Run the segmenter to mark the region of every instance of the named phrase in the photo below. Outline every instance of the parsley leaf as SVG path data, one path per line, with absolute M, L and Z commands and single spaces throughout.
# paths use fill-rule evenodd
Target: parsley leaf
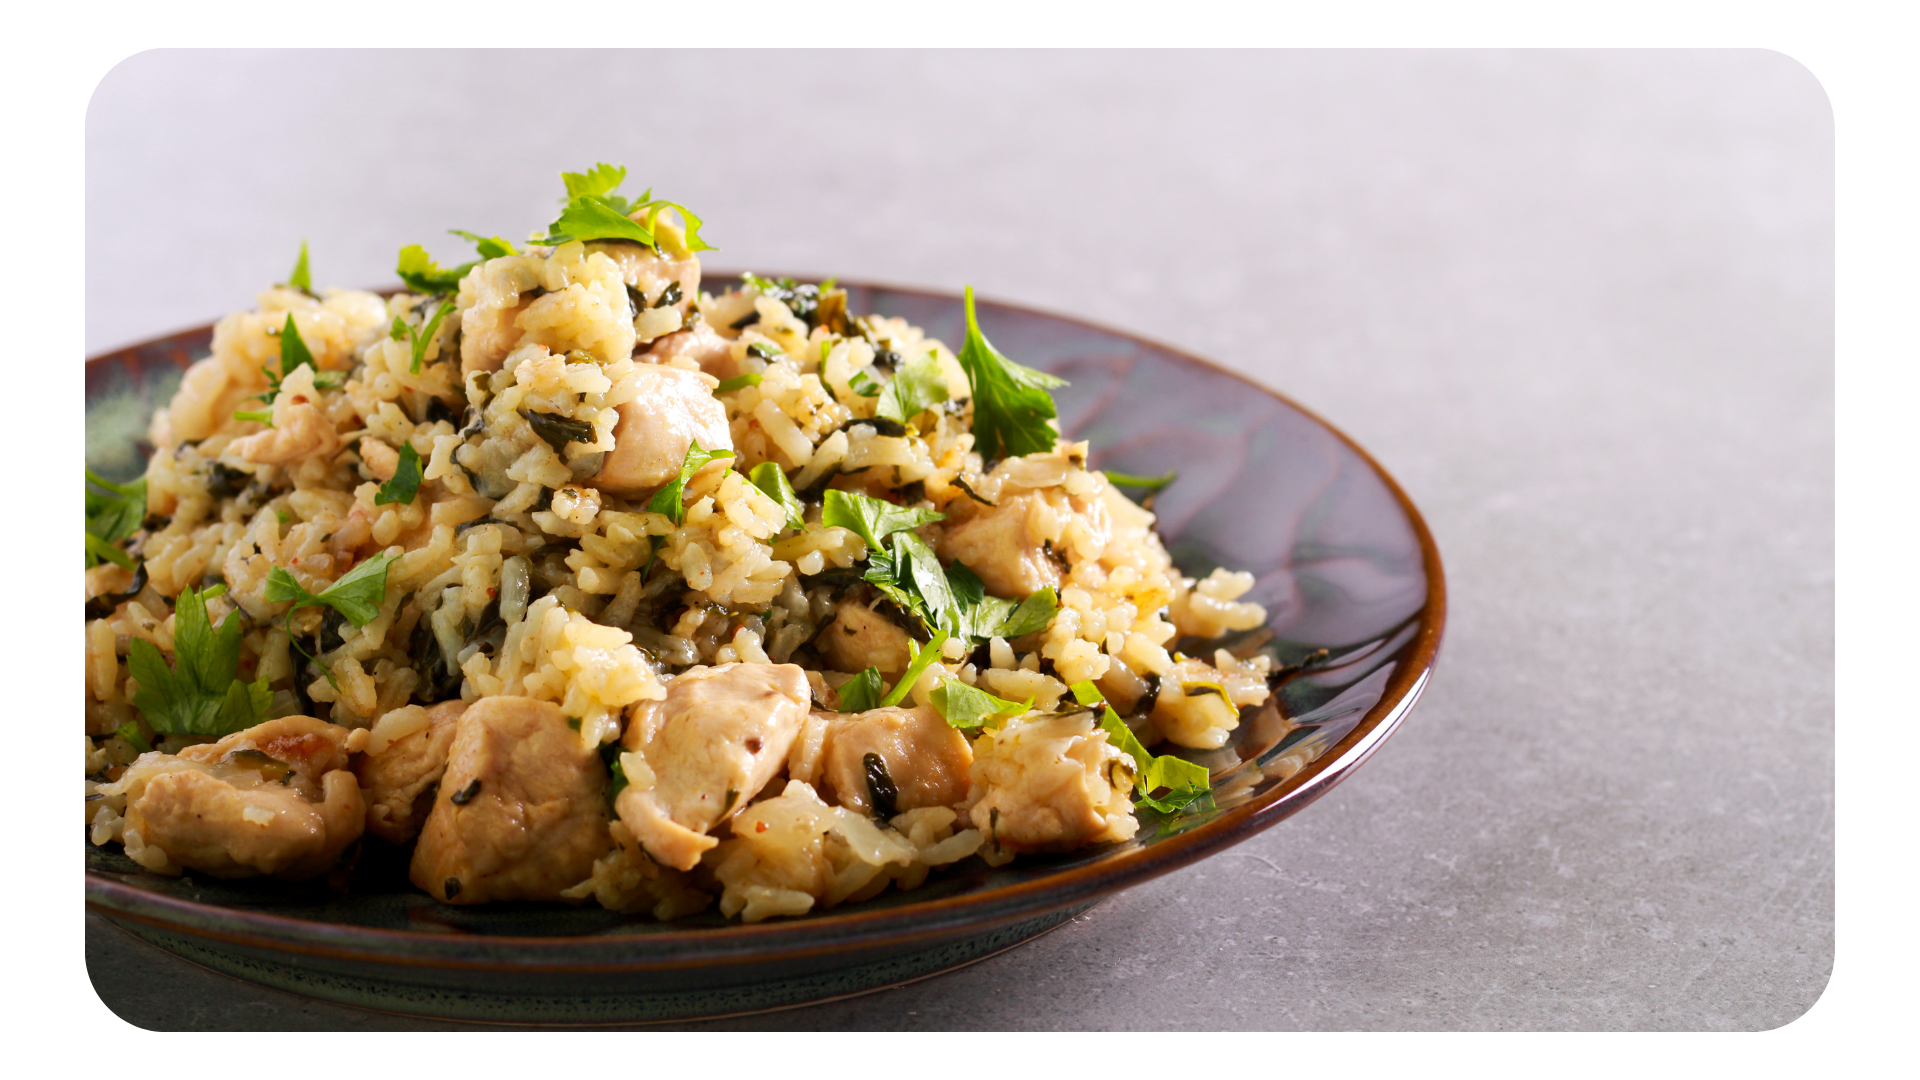
M 908 638 L 908 646 L 913 655 L 912 660 L 900 679 L 879 703 L 879 707 L 894 707 L 904 701 L 920 677 L 939 657 L 948 636 L 945 631 L 939 631 L 923 646 L 916 647 L 912 639 Z
M 470 262 L 450 269 L 441 269 L 422 245 L 406 245 L 400 250 L 396 272 L 408 289 L 413 293 L 431 295 L 451 295 L 457 292 L 461 280 L 477 263 Z
M 657 248 L 655 234 L 660 214 L 671 207 L 683 217 L 685 246 L 688 253 L 713 249 L 698 236 L 703 221 L 683 206 L 664 200 L 652 200 L 650 189 L 635 201 L 614 193 L 627 176 L 625 167 L 599 163 L 585 173 L 561 173 L 567 194 L 561 215 L 549 226 L 548 235 L 534 242 L 550 247 L 576 240 L 628 240 Z M 645 214 L 644 222 L 634 218 Z
M 1173 482 L 1178 476 L 1177 471 L 1170 471 L 1160 476 L 1150 477 L 1132 475 L 1110 470 L 1101 470 L 1113 486 L 1158 491 Z
M 721 381 L 714 389 L 713 393 L 717 395 L 737 391 L 742 389 L 759 385 L 765 377 L 759 373 L 747 373 Z
M 107 480 L 90 470 L 85 470 L 86 566 L 91 567 L 104 560 L 131 570 L 134 566 L 133 558 L 117 545 L 134 534 L 146 516 L 146 480 L 144 476 L 125 484 L 117 484 Z
M 879 701 L 884 695 L 884 685 L 879 670 L 870 666 L 839 687 L 838 692 L 840 711 L 850 713 L 864 712 L 878 707 Z
M 378 615 L 383 602 L 388 568 L 397 556 L 382 554 L 367 558 L 318 595 L 306 589 L 283 568 L 275 566 L 269 573 L 262 593 L 268 602 L 294 601 L 287 615 L 303 607 L 325 605 L 337 611 L 356 627 L 364 627 Z
M 784 472 L 776 462 L 768 461 L 754 467 L 749 474 L 750 482 L 783 507 L 787 515 L 786 528 L 804 528 L 804 506 L 798 498 Z
M 468 231 L 455 229 L 448 231 L 452 234 L 463 238 L 475 244 L 478 254 L 485 260 L 518 254 L 512 243 L 499 237 L 483 237 Z
M 268 380 L 267 389 L 253 398 L 271 404 L 281 391 L 284 381 L 295 369 L 304 366 L 312 370 L 315 389 L 334 389 L 344 384 L 346 376 L 344 372 L 319 370 L 310 349 L 303 341 L 291 312 L 278 333 L 280 353 L 280 371 L 276 373 L 262 365 L 261 370 Z M 236 411 L 233 417 L 237 420 L 261 422 L 273 427 L 270 410 Z
M 229 613 L 217 630 L 210 628 L 205 601 L 226 591 L 222 584 L 200 593 L 186 588 L 175 604 L 175 663 L 170 669 L 160 649 L 144 639 L 135 638 L 130 647 L 129 670 L 140 686 L 133 700 L 151 727 L 160 733 L 220 736 L 243 730 L 267 719 L 271 696 L 265 677 L 247 684 L 236 679 L 242 627 L 238 611 Z
M 395 318 L 388 335 L 394 341 L 411 340 L 411 354 L 410 373 L 416 374 L 420 372 L 428 346 L 434 341 L 443 319 L 456 307 L 455 301 L 449 298 L 444 300 L 423 329 L 417 329 L 400 316 Z
M 881 540 L 892 534 L 911 530 L 927 523 L 944 519 L 946 515 L 936 511 L 905 507 L 865 495 L 830 488 L 825 492 L 821 519 L 823 525 L 849 528 L 863 536 L 871 552 L 882 550 Z
M 286 284 L 290 287 L 305 293 L 312 294 L 307 241 L 303 240 L 301 244 L 299 256 Z
M 1135 806 L 1146 806 L 1164 813 L 1179 811 L 1210 793 L 1210 775 L 1206 768 L 1173 755 L 1151 756 L 1091 682 L 1079 682 L 1069 688 L 1076 699 L 1083 705 L 1100 708 L 1102 713 L 1099 726 L 1106 732 L 1110 743 L 1133 758 L 1135 765 Z M 1167 795 L 1155 797 L 1153 792 L 1165 788 Z
M 931 693 L 931 702 L 952 727 L 963 731 L 976 729 L 993 719 L 1010 719 L 1032 710 L 1035 699 L 1029 698 L 1024 704 L 1008 701 L 965 683 L 955 677 L 944 681 Z
M 734 457 L 734 452 L 728 448 L 709 452 L 701 448 L 697 440 L 692 440 L 690 444 L 677 478 L 656 492 L 649 501 L 647 510 L 667 516 L 676 526 L 684 520 L 683 492 L 687 481 L 704 466 L 716 459 Z
M 877 397 L 883 393 L 884 388 L 862 370 L 856 370 L 849 376 L 848 385 L 856 394 L 862 397 Z
M 262 410 L 238 410 L 233 415 L 233 419 L 240 421 L 247 421 L 263 423 L 269 427 L 273 426 L 271 408 Z
M 392 478 L 381 485 L 374 499 L 375 505 L 394 504 L 411 504 L 415 498 L 422 480 L 423 471 L 419 455 L 410 442 L 403 442 L 399 451 L 399 459 Z
M 922 412 L 948 399 L 950 395 L 941 365 L 933 353 L 925 353 L 899 369 L 880 394 L 876 409 L 876 415 L 905 423 Z
M 1008 640 L 1047 629 L 1060 608 L 1054 590 L 1049 587 L 1037 591 L 1017 603 L 1010 599 L 988 596 L 981 597 L 970 618 L 970 635 L 979 639 L 997 637 Z M 962 567 L 957 563 L 947 571 L 952 579 L 954 570 Z
M 957 358 L 967 376 L 973 397 L 975 448 L 987 460 L 1046 452 L 1054 446 L 1058 436 L 1050 421 L 1058 414 L 1048 389 L 1068 384 L 1063 379 L 1016 364 L 993 348 L 981 332 L 977 322 L 972 288 L 965 288 L 966 340 Z

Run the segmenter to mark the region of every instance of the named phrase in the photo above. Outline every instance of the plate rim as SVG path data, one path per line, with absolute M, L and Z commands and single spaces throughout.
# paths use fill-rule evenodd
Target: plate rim
M 1438 547 L 1422 514 L 1391 473 L 1344 431 L 1291 397 L 1244 374 L 1177 346 L 1074 316 L 976 294 L 975 303 L 1066 324 L 1137 344 L 1235 380 L 1301 414 L 1343 444 L 1384 484 L 1416 537 L 1427 587 L 1406 662 L 1395 666 L 1379 699 L 1339 741 L 1269 793 L 1155 844 L 1027 880 L 946 897 L 899 903 L 864 911 L 827 911 L 800 919 L 711 927 L 547 936 L 448 933 L 329 923 L 153 893 L 87 868 L 85 872 L 86 908 L 100 914 L 243 947 L 358 963 L 516 972 L 648 972 L 797 960 L 851 951 L 909 946 L 999 927 L 1121 891 L 1190 865 L 1270 828 L 1318 800 L 1369 758 L 1402 723 L 1430 682 L 1443 638 L 1447 591 Z M 166 333 L 87 358 L 86 371 L 214 329 L 212 322 Z M 841 285 L 956 304 L 961 293 L 843 276 Z M 704 279 L 739 277 L 738 272 L 702 268 Z M 178 349 L 171 359 L 183 368 L 186 355 Z

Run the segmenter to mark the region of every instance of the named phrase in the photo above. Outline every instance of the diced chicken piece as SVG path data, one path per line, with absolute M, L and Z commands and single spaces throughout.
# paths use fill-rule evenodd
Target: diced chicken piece
M 616 799 L 618 816 L 655 860 L 679 870 L 690 870 L 718 841 L 707 833 L 732 816 L 781 772 L 793 743 L 809 713 L 810 693 L 805 673 L 799 666 L 738 663 L 687 672 L 668 682 L 665 700 L 638 702 L 627 727 L 621 761 L 629 783 Z
M 669 334 L 656 340 L 638 359 L 648 362 L 685 368 L 690 364 L 722 381 L 742 373 L 733 353 L 733 343 L 721 336 L 708 323 L 700 322 L 690 329 Z
M 829 714 L 822 778 L 828 799 L 837 805 L 889 819 L 904 811 L 937 806 L 956 806 L 965 800 L 970 788 L 968 772 L 974 758 L 966 737 L 930 708 L 882 708 L 856 714 Z
M 1068 851 L 1090 843 L 1130 838 L 1137 828 L 1130 801 L 1135 772 L 1131 757 L 1109 744 L 1090 712 L 1018 720 L 982 735 L 973 745 L 974 762 L 969 775 L 973 785 L 970 819 L 988 838 L 989 843 L 1011 852 Z
M 469 904 L 512 899 L 558 900 L 562 891 L 592 876 L 594 861 L 612 846 L 606 800 L 607 773 L 595 749 L 584 745 L 560 706 L 523 697 L 499 696 L 476 700 L 457 720 L 446 769 L 411 862 L 410 880 L 445 903 Z
M 297 401 L 286 406 L 275 418 L 275 427 L 234 440 L 228 447 L 229 452 L 254 465 L 281 465 L 311 456 L 328 456 L 340 446 L 340 440 L 332 420 L 312 402 Z
M 961 562 L 977 574 L 990 595 L 1021 599 L 1040 589 L 1061 585 L 1061 570 L 1043 543 L 1032 538 L 1027 524 L 1039 498 L 1031 493 L 1012 497 L 1002 497 L 995 507 L 978 506 L 978 511 L 945 530 L 939 538 L 936 551 L 944 560 Z
M 470 307 L 461 315 L 461 371 L 463 377 L 476 372 L 499 371 L 505 359 L 521 341 L 523 332 L 518 323 L 519 316 L 533 303 L 529 296 L 504 305 L 485 302 Z
M 436 788 L 446 769 L 458 719 L 465 712 L 468 702 L 454 700 L 428 707 L 410 706 L 388 712 L 375 724 L 367 751 L 355 758 L 353 768 L 367 801 L 366 831 L 398 845 L 408 843 L 419 833 L 432 808 Z
M 896 677 L 906 670 L 912 659 L 907 632 L 867 605 L 856 601 L 843 601 L 837 608 L 834 620 L 815 639 L 836 671 L 858 672 L 872 666 L 888 677 Z
M 601 252 L 615 262 L 625 283 L 640 294 L 644 302 L 639 306 L 649 310 L 659 305 L 660 298 L 670 285 L 678 284 L 680 300 L 667 306 L 684 313 L 698 295 L 701 277 L 701 266 L 697 258 L 691 255 L 675 258 L 664 256 L 655 250 L 633 242 L 615 241 L 589 243 L 588 253 Z
M 129 769 L 125 834 L 137 833 L 143 846 L 157 847 L 175 864 L 226 879 L 264 875 L 294 880 L 313 878 L 331 868 L 342 850 L 362 834 L 365 807 L 353 774 L 347 770 L 347 729 L 307 716 L 274 719 L 211 743 L 186 748 L 179 755 L 145 754 Z
M 697 441 L 704 450 L 733 449 L 725 408 L 711 392 L 716 381 L 703 373 L 656 365 L 641 365 L 636 369 L 637 397 L 618 406 L 619 418 L 615 430 L 616 446 L 607 456 L 593 483 L 603 491 L 624 496 L 646 494 L 676 478 L 692 442 Z

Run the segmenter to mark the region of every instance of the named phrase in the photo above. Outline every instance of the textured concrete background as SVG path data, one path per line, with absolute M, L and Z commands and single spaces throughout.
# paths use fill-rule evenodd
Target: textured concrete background
M 107 76 L 88 115 L 88 352 L 216 318 L 286 272 L 300 238 L 310 238 L 317 283 L 383 284 L 404 242 L 460 255 L 445 226 L 517 235 L 546 221 L 562 170 L 607 159 L 707 217 L 717 265 L 808 271 L 980 292 L 1137 331 L 1208 356 L 1289 393 L 1371 449 L 1426 512 L 1448 567 L 1452 615 L 1437 677 L 1409 722 L 1357 776 L 1308 811 L 1224 855 L 1123 894 L 1027 947 L 898 991 L 723 1026 L 908 1028 L 1767 1029 L 1793 1020 L 1818 998 L 1833 963 L 1832 116 L 1813 76 L 1773 53 L 565 54 L 141 54 Z M 200 971 L 89 918 L 88 966 L 110 1007 L 153 1028 L 428 1026 L 295 999 Z

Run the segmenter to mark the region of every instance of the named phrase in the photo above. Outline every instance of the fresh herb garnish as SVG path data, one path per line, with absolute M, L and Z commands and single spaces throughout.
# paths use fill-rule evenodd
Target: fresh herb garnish
M 290 287 L 312 296 L 308 249 L 307 241 L 302 240 L 299 255 L 286 283 Z
M 899 705 L 908 695 L 923 673 L 940 657 L 942 649 L 949 635 L 943 630 L 936 632 L 924 646 L 919 646 L 909 637 L 907 646 L 913 658 L 901 678 L 879 703 L 879 707 L 891 707 Z
M 289 621 L 294 611 L 311 606 L 327 606 L 337 611 L 357 628 L 363 627 L 377 617 L 384 599 L 388 567 L 398 556 L 379 554 L 366 559 L 322 592 L 315 594 L 304 588 L 286 569 L 275 566 L 267 575 L 262 597 L 269 602 L 294 601 L 288 611 Z
M 848 385 L 858 396 L 872 398 L 880 396 L 883 392 L 883 386 L 866 374 L 864 370 L 856 370 L 849 376 Z
M 586 173 L 561 173 L 568 194 L 560 216 L 549 226 L 548 235 L 535 242 L 551 247 L 572 241 L 627 240 L 655 248 L 658 218 L 669 207 L 679 212 L 685 223 L 684 235 L 686 251 L 715 250 L 698 236 L 702 220 L 679 203 L 652 199 L 650 189 L 635 201 L 614 193 L 625 178 L 626 167 L 600 163 Z M 636 215 L 644 215 L 644 221 L 635 220 Z
M 716 395 L 728 393 L 759 385 L 765 377 L 758 373 L 747 373 L 721 381 L 713 391 Z
M 787 515 L 785 528 L 804 528 L 804 506 L 800 501 L 781 467 L 776 462 L 768 461 L 756 466 L 748 473 L 751 483 L 783 507 Z
M 878 707 L 880 699 L 885 695 L 885 686 L 877 668 L 869 667 L 841 685 L 837 691 L 841 712 L 853 713 L 864 712 Z
M 1170 471 L 1158 477 L 1148 477 L 1132 475 L 1110 470 L 1101 470 L 1113 486 L 1157 491 L 1172 483 L 1178 476 L 1177 471 Z
M 945 515 L 936 511 L 901 506 L 876 498 L 837 489 L 830 489 L 825 492 L 821 519 L 823 525 L 849 528 L 861 535 L 871 551 L 881 550 L 881 541 L 890 535 L 914 529 L 931 522 L 944 519 Z
M 957 678 L 949 678 L 941 683 L 931 694 L 931 704 L 955 729 L 971 731 L 995 719 L 1010 719 L 1032 710 L 1035 701 L 1031 697 L 1024 703 L 1008 701 L 978 688 L 968 685 Z
M 293 316 L 289 313 L 278 333 L 280 354 L 280 369 L 277 374 L 263 365 L 260 370 L 268 378 L 268 388 L 253 397 L 271 404 L 279 394 L 286 379 L 298 368 L 304 366 L 312 370 L 315 390 L 339 388 L 345 382 L 345 373 L 336 371 L 320 371 L 311 352 L 301 336 Z M 233 417 L 237 420 L 261 422 L 273 427 L 271 408 L 264 410 L 236 411 Z
M 236 679 L 242 629 L 239 611 L 230 612 L 217 629 L 210 627 L 205 602 L 226 592 L 223 584 L 202 591 L 183 590 L 175 604 L 174 664 L 170 668 L 160 650 L 146 639 L 136 638 L 130 643 L 129 672 L 140 685 L 133 702 L 154 730 L 164 734 L 224 736 L 266 720 L 272 696 L 265 677 L 248 683 Z
M 134 559 L 118 545 L 137 531 L 146 515 L 146 480 L 144 476 L 125 484 L 111 482 L 90 470 L 85 470 L 86 564 L 90 568 L 105 560 L 127 569 L 134 569 Z
M 454 300 L 448 298 L 443 301 L 423 329 L 417 329 L 401 317 L 396 316 L 389 332 L 389 337 L 394 341 L 411 340 L 411 354 L 410 373 L 418 374 L 422 367 L 427 348 L 433 342 L 444 319 L 456 306 Z
M 748 344 L 746 348 L 747 354 L 766 362 L 771 363 L 781 358 L 782 354 L 779 350 L 765 342 L 757 341 Z
M 806 322 L 810 327 L 818 325 L 817 319 L 822 293 L 831 286 L 831 281 L 825 286 L 798 283 L 792 278 L 769 279 L 749 272 L 742 274 L 742 284 L 761 295 L 781 302 L 796 317 Z
M 1135 806 L 1143 805 L 1164 813 L 1175 813 L 1210 793 L 1210 776 L 1205 767 L 1172 755 L 1151 756 L 1106 701 L 1103 694 L 1090 682 L 1079 682 L 1069 688 L 1079 704 L 1101 710 L 1100 726 L 1107 734 L 1110 743 L 1130 756 L 1135 764 Z M 1152 794 L 1162 789 L 1167 791 L 1162 797 Z
M 941 365 L 933 353 L 926 353 L 899 369 L 881 392 L 876 407 L 876 415 L 905 423 L 922 412 L 948 399 L 950 395 Z
M 679 525 L 684 519 L 683 493 L 686 483 L 698 471 L 714 460 L 733 457 L 735 453 L 729 449 L 722 449 L 709 452 L 701 448 L 697 440 L 692 440 L 690 444 L 677 478 L 666 485 L 653 495 L 648 504 L 649 511 L 667 516 L 674 524 Z
M 499 237 L 484 237 L 466 230 L 452 229 L 450 233 L 474 243 L 482 260 L 486 260 L 518 254 L 512 243 Z
M 124 740 L 138 752 L 143 753 L 151 752 L 152 747 L 141 734 L 138 721 L 128 721 L 117 728 L 114 734 Z
M 242 410 L 234 412 L 233 417 L 236 421 L 264 423 L 269 427 L 273 426 L 271 409 L 263 410 Z
M 973 401 L 975 448 L 987 460 L 1046 452 L 1054 447 L 1057 435 L 1050 421 L 1058 414 L 1048 389 L 1067 385 L 1065 380 L 1017 364 L 995 350 L 979 330 L 971 286 L 965 289 L 966 339 L 957 358 L 968 379 Z
M 392 478 L 382 484 L 375 495 L 374 505 L 397 504 L 412 504 L 421 485 L 423 472 L 419 455 L 410 442 L 402 442 L 396 467 Z
M 549 444 L 556 453 L 562 453 L 569 442 L 592 443 L 595 439 L 594 427 L 590 422 L 522 408 L 518 414 L 527 421 L 537 435 Z

